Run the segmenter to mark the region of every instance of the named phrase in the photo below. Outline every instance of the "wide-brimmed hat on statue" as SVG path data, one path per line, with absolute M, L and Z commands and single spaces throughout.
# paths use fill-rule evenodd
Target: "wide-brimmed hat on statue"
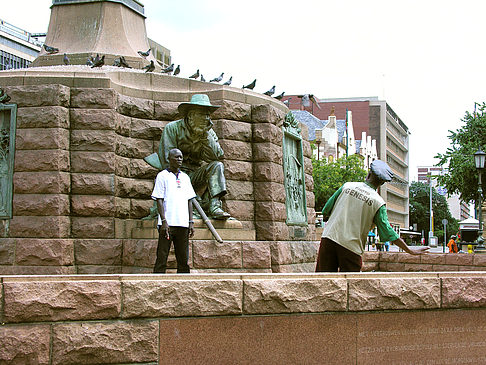
M 391 169 L 384 161 L 380 160 L 374 160 L 371 165 L 370 168 L 372 173 L 379 179 L 383 181 L 388 182 L 392 180 L 394 176 L 394 175 Z
M 192 108 L 200 108 L 207 109 L 211 112 L 213 112 L 221 106 L 217 105 L 211 105 L 209 98 L 206 94 L 196 94 L 194 95 L 193 95 L 190 102 L 188 103 L 182 103 L 178 106 L 178 110 L 180 115 L 184 116 L 186 115 L 188 110 Z

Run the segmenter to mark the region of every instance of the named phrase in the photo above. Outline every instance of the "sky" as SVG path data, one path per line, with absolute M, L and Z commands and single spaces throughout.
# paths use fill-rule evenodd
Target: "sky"
M 410 0 L 406 1 L 380 0 L 308 0 L 304 2 L 281 0 L 253 0 L 239 1 L 217 0 L 140 0 L 145 7 L 147 35 L 170 50 L 173 62 L 181 65 L 181 77 L 187 77 L 199 69 L 207 80 L 225 72 L 224 80 L 233 75 L 232 86 L 239 87 L 257 78 L 255 91 L 264 93 L 276 84 L 276 93 L 297 94 L 309 93 L 321 98 L 365 97 L 376 96 L 386 101 L 408 127 L 410 132 L 410 180 L 417 180 L 417 166 L 437 164 L 436 154 L 445 152 L 449 145 L 448 131 L 460 129 L 466 111 L 473 112 L 474 104 L 486 101 L 486 49 L 484 45 L 486 2 L 479 0 Z M 2 8 L 0 18 L 30 32 L 46 32 L 49 24 L 51 0 L 17 0 Z

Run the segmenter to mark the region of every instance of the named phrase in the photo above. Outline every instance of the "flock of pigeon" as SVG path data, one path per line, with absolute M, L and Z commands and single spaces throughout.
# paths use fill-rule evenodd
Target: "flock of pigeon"
M 86 64 L 92 68 L 102 67 L 105 63 L 105 55 L 101 56 L 97 53 L 96 57 L 90 56 L 87 60 Z M 171 64 L 171 65 L 162 69 L 160 73 L 176 76 L 180 74 L 180 65 L 174 68 L 175 64 Z M 132 68 L 128 64 L 123 56 L 120 56 L 114 60 L 113 66 L 128 68 Z M 59 49 L 45 44 L 43 46 L 47 54 L 54 54 L 59 53 Z M 155 71 L 155 63 L 151 59 L 150 63 L 142 68 L 146 73 Z M 202 74 L 200 74 L 199 69 L 192 75 L 188 77 L 192 79 L 199 79 L 203 82 L 207 82 Z M 218 76 L 208 81 L 212 83 L 219 83 L 223 80 L 224 72 Z M 243 85 L 242 89 L 248 89 L 253 90 L 256 85 L 256 79 L 247 85 Z M 263 94 L 271 97 L 275 94 L 275 85 Z M 146 58 L 150 55 L 151 49 L 149 48 L 146 52 L 138 51 L 138 53 L 141 57 Z M 65 65 L 70 65 L 70 61 L 66 53 L 64 53 L 63 61 Z M 232 82 L 232 75 L 227 81 L 221 85 L 230 86 Z M 273 97 L 280 101 L 286 92 L 282 92 L 281 94 Z M 158 60 L 157 62 L 162 66 Z

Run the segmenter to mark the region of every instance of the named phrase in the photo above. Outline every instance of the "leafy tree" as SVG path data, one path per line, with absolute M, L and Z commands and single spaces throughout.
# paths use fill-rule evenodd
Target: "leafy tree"
M 328 162 L 324 160 L 320 160 L 312 159 L 314 184 L 315 204 L 316 212 L 321 212 L 325 204 L 335 191 L 346 182 L 355 181 L 364 181 L 367 173 L 362 166 L 363 163 L 361 158 L 357 155 L 351 155 L 348 157 L 344 156 L 332 162 Z
M 480 146 L 484 152 L 486 144 L 486 104 L 479 105 L 479 112 L 471 114 L 467 111 L 463 120 L 464 125 L 456 131 L 449 131 L 449 137 L 451 144 L 444 154 L 439 153 L 435 157 L 439 159 L 438 166 L 443 166 L 448 167 L 449 173 L 438 178 L 439 183 L 447 188 L 449 194 L 456 193 L 460 195 L 461 200 L 469 202 L 478 198 L 478 173 L 475 167 L 473 154 L 477 151 Z
M 410 207 L 409 211 L 411 224 L 416 223 L 418 231 L 428 232 L 430 228 L 430 189 L 428 185 L 420 182 L 412 182 L 409 191 L 409 201 Z M 444 234 L 442 222 L 443 219 L 447 219 L 448 223 L 447 228 L 447 236 L 458 233 L 459 225 L 457 220 L 453 218 L 448 207 L 447 201 L 445 197 L 437 193 L 436 189 L 432 189 L 432 206 L 434 214 L 433 220 L 434 226 L 434 235 L 438 237 L 439 241 L 442 242 Z

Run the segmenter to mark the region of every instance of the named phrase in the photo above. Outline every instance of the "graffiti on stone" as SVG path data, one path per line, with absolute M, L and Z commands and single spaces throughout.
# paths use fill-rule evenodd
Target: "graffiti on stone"
M 305 178 L 301 130 L 298 122 L 295 118 L 293 114 L 289 112 L 286 116 L 283 124 L 284 138 L 283 144 L 284 170 L 284 180 L 286 196 L 287 224 L 294 225 L 307 225 L 307 216 L 305 186 Z

